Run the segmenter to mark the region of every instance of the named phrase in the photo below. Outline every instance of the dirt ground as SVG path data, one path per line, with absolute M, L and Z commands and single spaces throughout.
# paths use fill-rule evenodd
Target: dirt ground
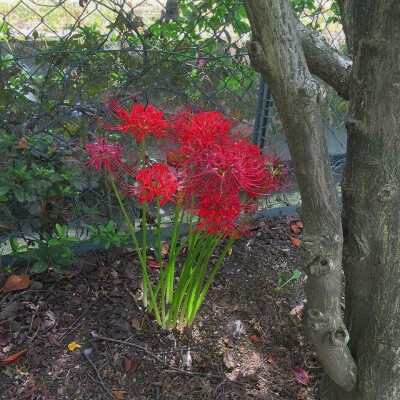
M 162 332 L 151 318 L 141 309 L 140 294 L 140 267 L 132 252 L 117 249 L 87 254 L 72 268 L 73 273 L 62 279 L 51 274 L 31 277 L 31 286 L 26 290 L 1 294 L 0 307 L 0 360 L 23 349 L 28 349 L 15 364 L 0 367 L 0 399 L 54 400 L 159 399 L 255 399 L 318 400 L 317 389 L 322 370 L 302 328 L 295 324 L 297 316 L 290 317 L 290 311 L 303 302 L 304 275 L 285 286 L 277 294 L 275 290 L 279 277 L 289 277 L 298 265 L 298 248 L 292 242 L 294 238 L 301 239 L 301 233 L 295 234 L 290 227 L 296 220 L 293 216 L 256 220 L 251 236 L 240 238 L 233 246 L 231 255 L 224 262 L 191 330 L 168 333 Z M 299 383 L 296 378 L 304 372 L 309 376 L 309 385 Z M 69 351 L 68 346 L 72 341 L 82 346 Z M 157 269 L 152 269 L 151 274 L 159 273 Z

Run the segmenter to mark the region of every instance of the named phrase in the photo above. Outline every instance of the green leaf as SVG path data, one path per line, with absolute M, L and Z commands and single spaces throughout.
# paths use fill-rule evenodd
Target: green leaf
M 62 227 L 58 224 L 56 224 L 56 230 L 57 232 L 59 237 L 64 237 L 65 235 L 63 227 Z
M 10 189 L 10 186 L 7 184 L 4 184 L 0 185 L 0 195 L 4 195 L 8 193 Z
M 18 239 L 15 237 L 11 237 L 10 240 L 10 245 L 12 249 L 15 252 L 13 253 L 18 253 L 19 247 Z
M 57 274 L 60 275 L 64 275 L 68 273 L 68 271 L 61 268 L 60 266 L 56 265 L 50 268 Z
M 107 225 L 106 228 L 107 226 L 107 230 L 114 230 L 115 226 L 115 224 L 113 220 L 110 220 Z
M 298 269 L 295 269 L 293 272 L 293 276 L 292 274 L 293 279 L 297 279 L 299 278 L 301 273 L 300 272 Z
M 38 261 L 34 263 L 32 270 L 33 273 L 42 273 L 50 269 L 50 267 L 46 262 L 42 261 Z
M 14 195 L 18 202 L 23 203 L 25 199 L 25 197 L 24 190 L 22 188 L 18 188 L 14 191 Z
M 55 238 L 51 239 L 48 242 L 49 245 L 55 246 L 60 244 L 60 240 Z

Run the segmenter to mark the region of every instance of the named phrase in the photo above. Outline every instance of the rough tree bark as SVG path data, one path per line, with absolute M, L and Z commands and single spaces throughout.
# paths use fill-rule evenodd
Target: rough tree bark
M 245 0 L 244 4 L 253 32 L 253 40 L 248 47 L 252 64 L 255 69 L 261 72 L 271 91 L 283 124 L 295 172 L 302 198 L 302 203 L 299 212 L 305 228 L 303 242 L 301 248 L 302 266 L 308 277 L 305 288 L 308 303 L 307 320 L 307 330 L 326 372 L 341 387 L 348 391 L 353 390 L 356 380 L 356 367 L 347 346 L 348 334 L 341 317 L 340 301 L 341 277 L 342 230 L 339 207 L 327 150 L 323 126 L 319 109 L 324 93 L 315 78 L 311 75 L 307 65 L 298 33 L 296 19 L 287 0 Z
M 338 0 L 353 62 L 351 73 L 343 74 L 343 65 L 347 71 L 349 63 L 336 62 L 341 56 L 326 48 L 321 52 L 311 38 L 304 43 L 304 31 L 291 12 L 289 0 L 243 0 L 253 31 L 253 41 L 248 45 L 252 64 L 263 76 L 272 92 L 284 126 L 303 202 L 300 212 L 305 228 L 303 244 L 301 248 L 302 264 L 308 276 L 306 291 L 308 302 L 307 330 L 327 374 L 321 393 L 321 400 L 400 400 L 400 141 L 399 134 L 400 110 L 400 0 Z M 349 90 L 350 108 L 347 126 L 348 132 L 347 161 L 342 185 L 344 241 L 343 258 L 346 283 L 346 300 L 345 319 L 350 335 L 349 348 L 345 344 L 349 335 L 341 320 L 339 307 L 342 228 L 321 124 L 319 106 L 322 95 L 317 83 L 310 74 L 310 70 L 332 85 L 335 63 L 331 63 L 332 68 L 314 68 L 311 53 L 317 56 L 320 66 L 334 58 L 337 68 Z
M 345 10 L 348 40 L 353 52 L 354 66 L 350 84 L 351 99 L 347 125 L 348 135 L 347 161 L 342 184 L 343 202 L 343 221 L 345 237 L 344 250 L 344 265 L 346 281 L 346 323 L 350 332 L 350 349 L 357 362 L 359 373 L 357 388 L 351 395 L 344 394 L 332 384 L 324 398 L 335 400 L 400 400 L 400 191 L 400 140 L 399 136 L 400 114 L 400 2 L 396 0 L 375 1 L 353 0 L 346 3 Z

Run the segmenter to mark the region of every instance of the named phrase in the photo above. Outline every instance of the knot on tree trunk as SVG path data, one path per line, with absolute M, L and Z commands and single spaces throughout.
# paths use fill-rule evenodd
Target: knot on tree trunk
M 380 188 L 377 195 L 380 202 L 389 202 L 394 199 L 394 198 L 398 193 L 398 187 L 390 183 L 387 183 L 380 187 Z
M 341 236 L 337 234 L 335 235 L 324 235 L 320 236 L 316 235 L 307 235 L 306 233 L 300 250 L 303 264 L 303 268 L 307 275 L 311 277 L 321 277 L 328 274 L 334 270 L 337 266 L 334 260 L 336 259 L 335 255 L 336 250 L 341 246 Z

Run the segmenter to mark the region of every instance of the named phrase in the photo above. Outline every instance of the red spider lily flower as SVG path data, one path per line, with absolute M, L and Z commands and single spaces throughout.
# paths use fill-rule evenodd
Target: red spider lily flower
M 164 132 L 169 126 L 166 120 L 163 119 L 164 115 L 162 111 L 157 110 L 154 106 L 150 105 L 144 106 L 140 104 L 133 105 L 130 112 L 129 112 L 122 108 L 114 98 L 108 104 L 109 109 L 114 116 L 121 120 L 120 125 L 114 125 L 106 123 L 105 122 L 104 127 L 109 130 L 119 131 L 130 134 L 136 138 L 137 142 L 141 142 L 146 135 L 154 135 L 160 138 L 164 136 Z
M 246 193 L 250 198 L 255 198 L 266 193 L 275 187 L 275 182 L 278 178 L 272 172 L 269 160 L 261 154 L 259 148 L 244 141 L 239 141 L 227 140 L 222 144 L 204 144 L 200 147 L 182 147 L 179 151 L 184 154 L 186 158 L 182 158 L 181 162 L 187 168 L 184 168 L 186 179 L 189 184 L 190 191 L 197 193 L 203 190 L 203 193 L 220 191 L 218 192 L 222 194 L 226 193 L 237 194 L 242 191 Z
M 146 202 L 153 202 L 155 198 L 159 199 L 161 207 L 170 200 L 179 187 L 178 180 L 169 167 L 163 164 L 156 164 L 152 166 L 141 170 L 136 176 L 137 185 L 130 190 L 138 197 L 139 204 Z
M 232 123 L 225 118 L 225 116 L 214 111 L 206 112 L 203 111 L 194 115 L 190 111 L 186 110 L 179 113 L 173 122 L 173 125 L 175 134 L 182 145 L 197 146 L 195 145 L 200 144 L 222 141 L 227 135 Z
M 122 147 L 117 143 L 109 143 L 108 138 L 104 137 L 102 138 L 94 137 L 95 142 L 86 145 L 86 149 L 91 157 L 91 159 L 87 162 L 87 166 L 92 167 L 98 170 L 102 170 L 113 171 L 121 166 L 121 155 Z
M 214 194 L 209 194 L 203 196 L 198 206 L 197 214 L 200 219 L 196 228 L 204 231 L 209 234 L 221 234 L 224 236 L 229 236 L 236 232 L 238 228 L 237 220 L 244 208 L 237 196 L 232 195 L 228 196 L 224 196 L 220 194 L 212 195 Z

